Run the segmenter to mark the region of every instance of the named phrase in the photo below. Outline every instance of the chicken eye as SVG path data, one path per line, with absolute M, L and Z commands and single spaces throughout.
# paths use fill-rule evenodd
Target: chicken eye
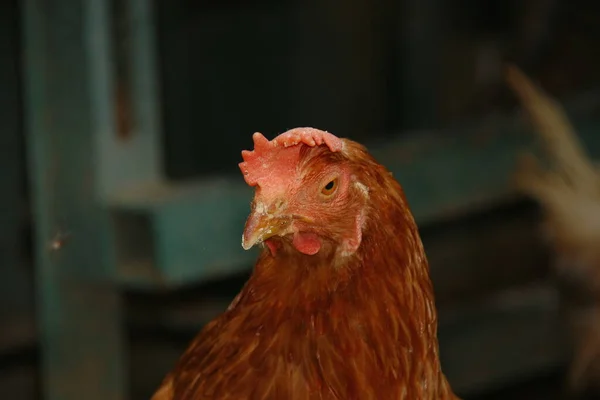
M 322 189 L 321 193 L 326 196 L 333 194 L 337 187 L 337 178 L 328 182 Z

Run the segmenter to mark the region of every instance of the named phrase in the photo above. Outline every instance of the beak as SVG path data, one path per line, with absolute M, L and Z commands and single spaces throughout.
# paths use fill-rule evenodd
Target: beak
M 273 215 L 266 212 L 258 212 L 254 211 L 247 219 L 242 239 L 242 246 L 245 250 L 249 250 L 255 245 L 275 236 L 287 234 L 291 222 L 291 218 L 283 217 L 277 215 Z

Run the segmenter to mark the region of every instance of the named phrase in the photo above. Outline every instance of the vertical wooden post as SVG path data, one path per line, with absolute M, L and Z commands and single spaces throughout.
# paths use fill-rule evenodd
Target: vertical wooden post
M 29 169 L 35 226 L 37 311 L 42 353 L 43 394 L 47 400 L 125 400 L 125 372 L 123 336 L 121 329 L 121 301 L 114 278 L 116 268 L 109 210 L 99 202 L 100 176 L 95 134 L 102 128 L 109 134 L 115 131 L 112 113 L 98 113 L 99 108 L 113 101 L 100 89 L 110 87 L 109 74 L 102 74 L 108 67 L 110 61 L 97 55 L 107 54 L 102 30 L 90 30 L 90 23 L 97 27 L 109 22 L 93 20 L 107 16 L 106 12 L 90 13 L 107 8 L 107 2 L 100 0 L 25 0 L 23 6 L 26 102 L 27 117 L 26 128 Z

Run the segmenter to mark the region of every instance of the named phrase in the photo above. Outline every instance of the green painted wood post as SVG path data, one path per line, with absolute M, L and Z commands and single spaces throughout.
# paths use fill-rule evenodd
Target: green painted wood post
M 107 1 L 98 0 L 25 0 L 23 7 L 26 100 L 27 118 L 26 129 L 29 169 L 35 226 L 37 312 L 42 353 L 43 394 L 47 400 L 118 400 L 126 398 L 126 368 L 123 360 L 124 348 L 121 320 L 121 299 L 114 279 L 116 266 L 109 210 L 99 201 L 102 182 L 98 168 L 97 137 L 99 131 L 114 132 L 110 102 L 110 96 L 108 75 L 107 41 L 101 39 L 106 33 Z M 60 231 L 71 236 L 55 236 Z M 53 248 L 53 244 L 62 244 L 60 249 Z
M 89 46 L 91 61 L 92 108 L 97 125 L 93 127 L 95 140 L 98 174 L 98 193 L 104 203 L 119 193 L 138 190 L 142 187 L 151 186 L 162 180 L 162 143 L 160 139 L 161 120 L 155 40 L 157 33 L 151 0 L 129 0 L 125 2 L 102 0 L 87 0 L 89 11 L 87 15 Z M 118 116 L 123 116 L 126 122 L 117 121 Z

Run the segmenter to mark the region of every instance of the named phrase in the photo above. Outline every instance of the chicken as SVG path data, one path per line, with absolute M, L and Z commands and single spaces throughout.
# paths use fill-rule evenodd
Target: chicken
M 250 399 L 456 399 L 440 366 L 437 333 L 437 317 L 427 260 L 416 225 L 400 185 L 385 168 L 376 162 L 362 145 L 313 128 L 295 128 L 269 141 L 260 133 L 253 134 L 254 150 L 241 152 L 244 160 L 240 165 L 246 182 L 256 190 L 242 238 L 244 250 L 259 244 L 262 249 L 248 282 L 222 315 L 205 326 L 154 395 L 153 400 Z
M 556 281 L 560 290 L 563 314 L 571 335 L 572 359 L 569 374 L 569 387 L 573 392 L 598 391 L 600 376 L 600 251 L 598 247 L 600 240 L 600 176 L 578 139 L 574 130 L 560 106 L 531 83 L 527 77 L 514 66 L 508 69 L 508 82 L 523 103 L 547 151 L 549 169 L 544 170 L 530 154 L 526 156 L 517 175 L 517 183 L 520 190 L 540 202 L 545 213 L 545 225 L 547 236 L 556 256 L 555 263 Z

